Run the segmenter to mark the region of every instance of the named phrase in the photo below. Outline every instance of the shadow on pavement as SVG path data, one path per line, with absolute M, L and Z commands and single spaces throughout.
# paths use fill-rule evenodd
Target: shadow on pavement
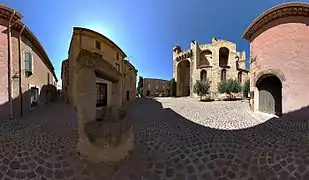
M 195 123 L 183 117 L 169 108 L 163 108 L 161 103 L 151 98 L 139 98 L 128 109 L 135 127 L 135 144 L 136 148 L 131 156 L 124 164 L 119 171 L 113 173 L 113 178 L 118 179 L 122 177 L 125 173 L 119 173 L 127 170 L 130 174 L 130 179 L 240 179 L 309 179 L 309 146 L 308 142 L 309 138 L 309 106 L 305 107 L 301 109 L 284 115 L 280 118 L 272 118 L 265 122 L 255 126 L 237 130 L 223 130 L 206 127 Z M 138 162 L 140 168 L 134 168 Z

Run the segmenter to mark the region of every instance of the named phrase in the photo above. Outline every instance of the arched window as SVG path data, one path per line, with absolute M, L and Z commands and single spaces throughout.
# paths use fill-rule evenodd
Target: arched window
M 221 74 L 221 81 L 224 82 L 226 81 L 226 69 L 222 69 Z
M 241 85 L 242 83 L 242 72 L 238 72 L 238 81 Z
M 200 79 L 201 81 L 205 81 L 207 78 L 207 71 L 206 70 L 202 70 L 200 73 Z
M 208 66 L 210 65 L 209 61 L 212 57 L 212 52 L 209 50 L 205 50 L 201 52 L 200 57 L 200 65 L 203 66 Z
M 228 64 L 229 53 L 229 49 L 225 47 L 221 47 L 219 50 L 219 66 L 227 66 Z

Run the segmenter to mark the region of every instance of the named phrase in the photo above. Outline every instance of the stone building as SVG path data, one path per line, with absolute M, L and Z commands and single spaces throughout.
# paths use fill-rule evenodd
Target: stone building
M 38 106 L 46 104 L 52 101 L 56 98 L 57 93 L 56 89 L 57 81 L 53 66 L 46 52 L 34 34 L 21 21 L 23 16 L 14 10 L 1 4 L 0 7 L 0 119 L 10 118 L 21 116 L 33 110 Z
M 226 80 L 231 78 L 236 79 L 243 85 L 248 78 L 249 71 L 245 68 L 246 55 L 244 51 L 240 52 L 236 51 L 236 44 L 228 41 L 212 38 L 212 44 L 200 44 L 196 41 L 191 41 L 189 50 L 182 50 L 180 46 L 175 46 L 173 49 L 173 76 L 177 84 L 176 96 L 197 96 L 193 91 L 193 87 L 196 80 L 202 80 L 207 78 L 212 81 L 211 85 L 210 90 L 212 94 L 216 94 L 218 90 L 218 83 Z
M 250 41 L 250 62 L 251 66 L 250 83 L 250 105 L 252 110 L 273 114 L 280 115 L 298 110 L 306 107 L 308 110 L 309 100 L 309 95 L 308 91 L 309 85 L 309 22 L 309 3 L 287 3 L 276 6 L 268 10 L 255 19 L 243 34 L 243 38 Z M 309 113 L 307 110 L 307 118 Z
M 66 76 L 62 77 L 67 84 L 68 90 L 68 97 L 69 101 L 72 105 L 76 107 L 76 99 L 74 99 L 76 92 L 76 61 L 79 54 L 82 50 L 89 51 L 89 53 L 94 53 L 104 60 L 112 70 L 116 70 L 121 75 L 120 82 L 120 90 L 117 104 L 122 105 L 126 103 L 135 99 L 136 87 L 136 79 L 137 71 L 133 65 L 127 60 L 125 60 L 126 55 L 116 44 L 101 34 L 98 33 L 89 29 L 78 27 L 74 27 L 73 34 L 70 45 L 68 63 L 68 77 Z M 112 82 L 111 80 L 116 77 L 109 77 L 109 75 L 104 79 L 97 71 L 96 82 L 96 89 L 98 90 L 97 109 L 101 109 L 103 107 L 112 106 L 113 102 L 112 93 L 114 90 L 112 88 Z
M 135 100 L 136 96 L 136 81 L 137 71 L 133 65 L 127 60 L 124 60 L 124 73 L 123 71 L 124 79 L 124 92 L 126 93 L 123 93 L 123 101 L 122 99 L 123 104 L 124 104 L 133 100 Z
M 64 102 L 69 102 L 69 96 L 68 92 L 69 84 L 69 68 L 68 59 L 67 59 L 63 61 L 62 62 L 61 71 L 62 87 L 63 98 Z
M 78 27 L 74 27 L 69 49 L 68 65 L 69 73 L 62 72 L 64 80 L 68 77 L 68 96 L 69 102 L 77 111 L 79 140 L 78 145 L 78 151 L 89 160 L 97 162 L 104 161 L 116 161 L 125 157 L 133 147 L 133 142 L 132 125 L 126 121 L 124 113 L 120 110 L 122 105 L 135 99 L 136 87 L 136 79 L 137 71 L 129 61 L 125 60 L 126 54 L 112 41 L 103 35 L 89 29 Z
M 164 95 L 168 86 L 168 80 L 157 79 L 149 78 L 144 78 L 143 81 L 143 95 L 146 96 L 151 96 L 156 97 L 162 95 Z

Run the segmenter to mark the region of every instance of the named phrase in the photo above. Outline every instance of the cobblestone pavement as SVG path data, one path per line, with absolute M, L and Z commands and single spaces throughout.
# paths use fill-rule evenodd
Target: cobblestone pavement
M 32 117 L 38 120 L 28 125 L 23 124 L 25 128 L 20 130 L 16 133 L 9 133 L 8 130 L 0 135 L 0 177 L 4 176 L 13 179 L 70 179 L 147 180 L 164 179 L 168 180 L 225 179 L 309 179 L 309 125 L 308 121 L 296 120 L 290 121 L 273 118 L 266 121 L 258 116 L 252 117 L 245 102 L 206 102 L 201 104 L 193 99 L 181 98 L 161 98 L 156 101 L 152 99 L 138 99 L 127 107 L 134 126 L 135 142 L 135 148 L 131 155 L 117 166 L 109 166 L 102 164 L 96 164 L 86 163 L 78 158 L 76 150 L 76 123 L 75 114 L 64 104 L 53 105 Z M 229 123 L 229 125 L 214 125 L 217 123 Z M 189 108 L 196 109 L 188 112 Z M 225 130 L 227 129 L 239 129 L 237 130 Z
M 158 102 L 162 103 L 163 108 L 169 108 L 176 112 L 182 116 L 198 124 L 212 128 L 221 129 L 240 129 L 250 127 L 264 122 L 269 118 L 258 115 L 253 115 L 249 108 L 249 100 L 239 101 L 223 101 L 203 102 L 199 102 L 198 98 L 194 99 L 190 98 L 157 98 Z
M 5 125 L 2 125 L 0 129 L 0 179 L 93 179 L 93 173 L 90 172 L 84 162 L 78 158 L 76 151 L 76 141 L 77 137 L 76 128 L 76 120 L 73 112 L 65 104 L 57 103 L 55 104 L 51 104 L 24 118 L 16 120 L 4 121 Z

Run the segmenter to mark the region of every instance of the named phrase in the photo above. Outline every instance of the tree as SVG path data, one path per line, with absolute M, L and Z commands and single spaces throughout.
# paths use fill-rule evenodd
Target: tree
M 143 97 L 143 77 L 141 76 L 139 76 L 139 83 L 138 81 L 137 91 L 140 96 Z
M 243 88 L 243 96 L 246 98 L 248 98 L 248 96 L 250 89 L 250 80 L 249 79 L 247 80 L 246 81 Z
M 170 87 L 170 81 L 168 81 L 167 84 L 167 86 L 165 90 L 165 93 L 164 93 L 166 97 L 170 97 L 171 96 Z
M 168 87 L 170 96 L 175 97 L 176 97 L 176 89 L 177 85 L 175 79 L 176 78 L 172 78 L 169 83 L 169 89 Z
M 211 81 L 208 79 L 201 81 L 200 80 L 196 80 L 196 82 L 193 87 L 193 92 L 199 95 L 200 96 L 200 100 L 202 100 L 203 96 L 207 95 L 208 93 L 209 95 L 209 92 Z
M 218 91 L 221 93 L 228 93 L 226 94 L 236 93 L 240 92 L 242 88 L 239 82 L 238 81 L 238 80 L 229 79 L 226 81 L 220 82 L 218 87 Z

